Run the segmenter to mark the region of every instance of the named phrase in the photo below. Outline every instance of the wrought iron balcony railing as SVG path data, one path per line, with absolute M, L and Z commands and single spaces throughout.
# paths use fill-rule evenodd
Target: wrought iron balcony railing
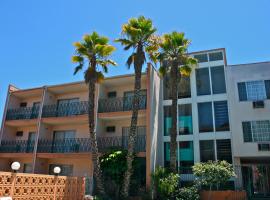
M 134 97 L 132 96 L 128 97 L 112 98 L 103 99 L 100 99 L 98 105 L 98 112 L 101 113 L 110 112 L 127 111 L 131 111 L 133 107 L 133 101 Z M 141 110 L 146 109 L 147 101 L 147 96 L 145 95 L 140 95 L 139 104 L 139 109 Z
M 34 119 L 38 117 L 39 109 L 39 107 L 37 106 L 33 107 L 25 107 L 10 109 L 7 110 L 6 119 L 7 120 L 12 120 L 29 119 Z
M 70 116 L 87 114 L 88 110 L 88 101 L 83 101 L 79 102 L 76 102 L 61 104 L 48 105 L 44 105 L 42 113 L 42 117 L 61 117 Z
M 0 152 L 3 153 L 32 153 L 34 148 L 34 141 L 24 140 L 3 140 L 1 143 L 0 148 Z
M 91 143 L 90 139 L 88 138 L 74 138 L 70 139 L 52 140 L 45 139 L 39 140 L 38 147 L 37 151 L 39 152 L 37 153 L 73 153 L 88 152 L 92 152 Z M 101 152 L 105 152 L 110 149 L 117 148 L 123 149 L 127 149 L 128 143 L 128 138 L 125 136 L 120 136 L 118 137 L 99 137 L 97 138 L 99 151 Z M 144 135 L 138 135 L 137 138 L 135 147 L 135 151 L 138 152 L 145 152 L 146 146 L 146 136 Z

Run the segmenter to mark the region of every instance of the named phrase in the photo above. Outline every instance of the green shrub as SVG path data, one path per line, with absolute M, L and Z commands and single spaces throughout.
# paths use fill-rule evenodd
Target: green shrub
M 152 175 L 152 179 L 153 183 L 151 184 L 153 185 L 154 195 L 156 199 L 162 199 L 166 200 L 173 199 L 173 198 L 176 194 L 179 184 L 179 180 L 180 176 L 178 174 L 170 173 L 164 168 L 160 167 L 158 167 Z
M 200 185 L 201 186 L 209 186 L 211 191 L 214 185 L 217 189 L 219 189 L 220 184 L 225 184 L 230 178 L 235 176 L 235 174 L 232 165 L 225 161 L 218 161 L 212 162 L 214 161 L 210 161 L 206 163 L 196 163 L 193 167 L 193 172 L 196 178 L 196 183 Z
M 180 188 L 176 197 L 176 200 L 199 200 L 200 198 L 197 188 L 193 186 L 194 187 L 186 187 Z

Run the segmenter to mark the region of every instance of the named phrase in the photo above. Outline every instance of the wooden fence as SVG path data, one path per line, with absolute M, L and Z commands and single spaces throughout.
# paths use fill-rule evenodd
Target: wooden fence
M 84 178 L 72 177 L 60 176 L 42 175 L 34 174 L 18 173 L 0 172 L 0 197 L 12 197 L 13 200 L 81 200 L 84 198 L 85 190 L 85 182 Z

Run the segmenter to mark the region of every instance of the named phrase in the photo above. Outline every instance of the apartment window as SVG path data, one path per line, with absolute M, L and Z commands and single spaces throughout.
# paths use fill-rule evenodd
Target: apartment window
M 206 162 L 210 160 L 214 161 L 215 159 L 215 153 L 214 140 L 201 140 L 200 143 L 200 158 L 201 162 Z
M 164 167 L 169 167 L 170 165 L 170 143 L 168 142 L 164 142 Z
M 75 136 L 76 132 L 73 130 L 64 130 L 62 131 L 54 131 L 54 140 L 60 140 L 71 139 L 75 138 Z
M 66 116 L 75 115 L 79 113 L 79 109 L 78 105 L 79 101 L 79 98 L 74 98 L 70 99 L 59 99 L 57 105 L 57 115 L 60 116 Z
M 190 77 L 182 76 L 179 82 L 178 87 L 178 98 L 187 98 L 191 97 L 190 81 Z
M 243 136 L 244 142 L 252 142 L 252 135 L 251 126 L 251 122 L 242 122 Z
M 178 98 L 190 98 L 191 96 L 191 90 L 190 81 L 190 77 L 182 76 L 180 80 L 179 79 L 178 88 Z M 167 100 L 171 99 L 172 95 L 171 97 L 170 80 L 170 79 L 168 74 L 166 74 L 163 79 L 163 96 L 164 100 Z
M 213 124 L 212 107 L 212 102 L 205 102 L 203 103 L 198 103 L 198 108 L 199 126 L 199 131 L 202 132 L 212 132 L 213 130 Z
M 227 101 L 217 101 L 215 102 L 214 103 L 215 124 L 215 130 L 218 131 L 229 131 L 229 123 L 228 110 Z
M 270 99 L 270 80 L 266 80 L 264 81 L 265 83 L 265 87 L 267 98 L 268 99 Z
M 32 173 L 32 164 L 30 163 L 25 163 L 23 166 L 23 173 Z
M 164 136 L 169 136 L 171 131 L 172 125 L 172 117 L 171 106 L 165 106 L 164 109 Z
M 208 59 L 207 54 L 198 54 L 193 56 L 195 57 L 193 58 L 197 59 L 198 63 L 207 62 L 208 62 Z
M 214 61 L 223 60 L 223 53 L 221 52 L 215 52 L 213 53 L 209 53 L 209 61 Z
M 232 163 L 232 158 L 231 143 L 230 139 L 225 139 L 221 140 L 216 140 L 217 150 L 217 160 L 224 160 L 230 163 Z
M 196 81 L 197 95 L 210 95 L 211 93 L 210 87 L 209 70 L 208 68 L 202 68 L 200 69 L 196 69 Z
M 117 95 L 116 91 L 112 91 L 107 93 L 108 98 L 115 98 Z
M 59 175 L 64 176 L 73 176 L 73 165 L 69 165 L 57 164 L 50 164 L 49 167 L 49 173 L 50 175 L 54 175 L 53 169 L 56 167 L 60 167 L 61 169 L 61 171 Z
M 213 94 L 217 94 L 226 93 L 225 79 L 224 70 L 224 66 L 215 66 L 217 67 L 213 67 L 209 68 L 211 69 L 212 88 Z
M 270 141 L 270 121 L 268 120 L 262 120 L 264 121 L 260 121 L 242 122 L 243 133 L 244 141 L 245 142 L 257 142 Z
M 178 106 L 178 116 L 179 124 L 178 122 L 179 130 L 179 135 L 186 135 L 191 134 L 193 133 L 192 126 L 192 108 L 191 104 L 183 104 Z
M 270 151 L 270 144 L 258 144 L 258 151 Z
M 178 160 L 180 161 L 180 173 L 183 174 L 187 174 L 192 173 L 192 168 L 191 168 L 194 164 L 194 157 L 193 142 L 191 141 L 182 141 L 184 142 L 179 142 L 179 156 Z
M 115 132 L 115 126 L 107 126 L 106 128 L 106 132 L 110 132 L 111 133 Z
M 238 83 L 238 87 L 239 101 L 258 101 L 268 99 L 270 99 L 270 80 L 261 81 L 263 80 L 259 81 L 240 82 Z
M 250 100 L 255 100 L 253 101 L 260 100 L 266 99 L 266 93 L 265 88 L 264 81 L 252 81 L 250 82 L 246 82 L 247 95 L 247 99 Z

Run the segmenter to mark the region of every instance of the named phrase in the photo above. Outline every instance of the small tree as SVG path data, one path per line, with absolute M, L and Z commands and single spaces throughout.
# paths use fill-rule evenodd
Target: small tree
M 197 183 L 201 186 L 209 186 L 210 190 L 211 191 L 214 185 L 218 189 L 221 184 L 225 184 L 230 178 L 235 176 L 235 174 L 232 165 L 225 161 L 209 161 L 206 163 L 196 163 L 193 167 L 193 172 L 195 176 L 197 179 Z

